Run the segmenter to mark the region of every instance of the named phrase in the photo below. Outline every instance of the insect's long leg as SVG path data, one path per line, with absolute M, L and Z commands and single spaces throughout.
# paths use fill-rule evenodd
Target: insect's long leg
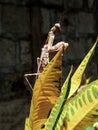
M 25 76 L 25 80 L 26 80 L 28 84 L 31 89 L 32 90 L 33 90 L 32 86 L 29 81 L 27 77 L 28 76 Z
M 40 74 L 41 73 L 31 73 L 29 74 L 25 74 L 24 77 L 28 84 L 31 89 L 32 90 L 33 90 L 32 86 L 29 80 L 28 81 L 28 77 L 33 76 L 35 76 L 36 74 L 36 76 Z

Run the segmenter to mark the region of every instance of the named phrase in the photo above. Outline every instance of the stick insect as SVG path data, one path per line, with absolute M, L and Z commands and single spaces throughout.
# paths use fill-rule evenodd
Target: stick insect
M 42 72 L 44 69 L 49 63 L 50 58 L 49 55 L 51 52 L 59 51 L 62 47 L 65 49 L 67 48 L 69 44 L 64 42 L 65 41 L 61 41 L 54 45 L 53 44 L 55 36 L 55 32 L 59 30 L 60 31 L 61 30 L 60 25 L 60 23 L 56 23 L 50 30 L 48 34 L 48 36 L 45 42 L 45 44 L 42 49 L 41 52 L 40 58 L 39 56 L 37 59 L 37 73 L 27 74 L 24 75 L 25 78 L 27 82 L 31 89 L 32 89 L 32 85 L 30 83 L 28 79 L 28 76 L 32 76 L 35 75 L 36 77 L 37 79 L 38 77 Z

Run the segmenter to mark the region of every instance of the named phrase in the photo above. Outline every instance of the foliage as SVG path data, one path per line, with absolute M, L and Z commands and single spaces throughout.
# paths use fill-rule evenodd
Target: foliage
M 80 90 L 82 78 L 86 68 L 90 60 L 94 53 L 95 49 L 97 45 L 97 39 L 95 43 L 88 53 L 84 58 L 79 66 L 75 72 L 73 74 L 73 67 L 71 67 L 71 69 L 62 87 L 61 84 L 61 75 L 62 69 L 61 71 L 62 61 L 62 51 L 63 49 L 60 50 L 50 62 L 41 74 L 36 81 L 33 92 L 33 96 L 32 96 L 30 112 L 29 117 L 26 119 L 25 130 L 83 130 L 87 128 L 87 126 L 91 125 L 95 122 L 98 121 L 98 79 L 89 83 L 85 84 L 81 90 L 82 91 L 78 91 Z

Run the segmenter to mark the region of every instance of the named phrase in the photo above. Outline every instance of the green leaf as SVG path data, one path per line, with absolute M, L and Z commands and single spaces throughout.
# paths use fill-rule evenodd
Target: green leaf
M 93 56 L 96 46 L 98 42 L 98 40 L 97 42 L 98 38 L 95 43 L 88 53 L 84 58 L 75 72 L 72 77 L 71 82 L 71 87 L 70 92 L 68 98 L 72 96 L 78 89 L 80 86 L 82 79 L 82 77 L 87 66 L 90 61 L 92 56 Z
M 66 123 L 65 129 L 68 130 L 83 130 L 88 127 L 87 126 L 91 125 L 95 122 L 98 121 L 98 80 L 96 80 L 89 84 L 80 92 L 74 97 L 73 97 L 71 101 L 66 104 L 65 105 L 61 114 L 58 121 L 56 126 L 54 130 L 60 130 L 60 127 L 62 127 L 65 119 Z

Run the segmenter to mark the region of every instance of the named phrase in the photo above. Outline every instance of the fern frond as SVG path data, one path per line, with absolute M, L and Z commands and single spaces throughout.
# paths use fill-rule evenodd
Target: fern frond
M 38 78 L 35 83 L 33 92 L 33 96 L 32 96 L 30 112 L 29 118 L 28 120 L 29 126 L 31 129 L 32 130 L 37 130 L 44 127 L 44 124 L 46 121 L 52 108 L 56 102 L 60 94 L 61 84 L 61 76 L 62 72 L 61 68 L 62 64 L 62 53 L 63 49 L 61 49 L 50 62 Z M 28 130 L 30 129 L 25 129 Z
M 61 90 L 60 96 L 57 102 L 53 108 L 49 117 L 46 123 L 45 122 L 45 126 L 44 130 L 54 130 L 55 126 L 58 121 L 60 115 L 63 109 L 63 107 L 67 98 L 70 85 L 70 81 L 72 73 L 72 66 L 71 69 L 67 78 Z
M 25 123 L 25 130 L 32 130 L 30 127 L 29 122 L 29 118 L 26 118 Z

